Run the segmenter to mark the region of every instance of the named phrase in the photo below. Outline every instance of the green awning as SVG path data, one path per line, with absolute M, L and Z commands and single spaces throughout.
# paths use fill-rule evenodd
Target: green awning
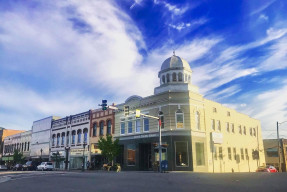
M 9 156 L 11 157 L 2 157 L 2 161 L 12 161 L 14 159 L 13 156 Z

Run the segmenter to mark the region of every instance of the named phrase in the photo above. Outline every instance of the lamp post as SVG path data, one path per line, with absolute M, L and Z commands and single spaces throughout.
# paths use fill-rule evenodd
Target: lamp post
M 283 123 L 287 122 L 287 121 L 284 121 L 280 123 L 277 121 L 277 134 L 278 148 L 278 156 L 279 170 L 277 171 L 282 172 L 281 163 L 281 159 L 280 146 L 279 131 L 279 125 L 283 124 Z M 281 146 L 282 148 L 283 151 L 283 146 Z
M 68 168 L 68 164 L 69 162 L 68 159 L 68 153 L 70 149 L 70 147 L 65 147 L 66 153 L 66 157 L 65 166 L 65 170 L 69 169 Z
M 83 143 L 83 156 L 82 169 L 83 173 L 85 169 L 84 170 L 85 164 L 85 155 L 84 157 L 85 148 L 87 144 L 88 143 Z

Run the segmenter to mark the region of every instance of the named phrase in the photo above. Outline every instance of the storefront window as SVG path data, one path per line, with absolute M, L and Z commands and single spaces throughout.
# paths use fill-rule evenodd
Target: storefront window
M 195 143 L 196 145 L 196 162 L 198 166 L 200 166 L 205 165 L 204 150 L 204 143 Z
M 189 166 L 188 163 L 188 145 L 187 147 L 188 143 L 186 142 L 175 142 L 175 146 L 176 160 L 176 166 Z
M 128 156 L 127 161 L 128 159 L 127 165 L 130 166 L 134 166 L 135 164 L 135 151 L 136 147 L 135 149 L 135 144 L 130 144 L 128 145 L 127 146 Z

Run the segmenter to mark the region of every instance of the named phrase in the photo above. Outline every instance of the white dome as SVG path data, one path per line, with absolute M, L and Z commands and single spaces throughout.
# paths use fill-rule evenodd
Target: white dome
M 170 57 L 164 61 L 161 67 L 161 71 L 168 69 L 175 68 L 183 68 L 187 70 L 191 70 L 190 66 L 187 61 L 186 61 L 178 56 L 172 55 L 174 56 Z

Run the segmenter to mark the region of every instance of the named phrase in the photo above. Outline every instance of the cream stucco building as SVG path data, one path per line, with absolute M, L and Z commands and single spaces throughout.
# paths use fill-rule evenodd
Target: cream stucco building
M 165 144 L 163 150 L 163 160 L 168 160 L 168 170 L 173 171 L 216 172 L 254 172 L 258 166 L 265 163 L 265 159 L 261 134 L 261 126 L 259 121 L 213 101 L 204 98 L 199 92 L 197 87 L 192 84 L 192 71 L 188 63 L 183 59 L 175 55 L 164 61 L 158 74 L 160 81 L 160 86 L 154 89 L 154 95 L 146 97 L 134 96 L 129 97 L 124 103 L 117 105 L 118 109 L 123 109 L 125 105 L 129 106 L 131 113 L 127 116 L 124 115 L 123 111 L 119 110 L 115 112 L 115 130 L 114 137 L 119 139 L 123 149 L 119 160 L 124 170 L 151 170 L 155 169 L 159 158 L 158 152 L 159 130 L 158 121 L 154 119 L 142 117 L 138 118 L 131 112 L 140 109 L 141 113 L 160 117 L 162 121 L 162 143 Z

